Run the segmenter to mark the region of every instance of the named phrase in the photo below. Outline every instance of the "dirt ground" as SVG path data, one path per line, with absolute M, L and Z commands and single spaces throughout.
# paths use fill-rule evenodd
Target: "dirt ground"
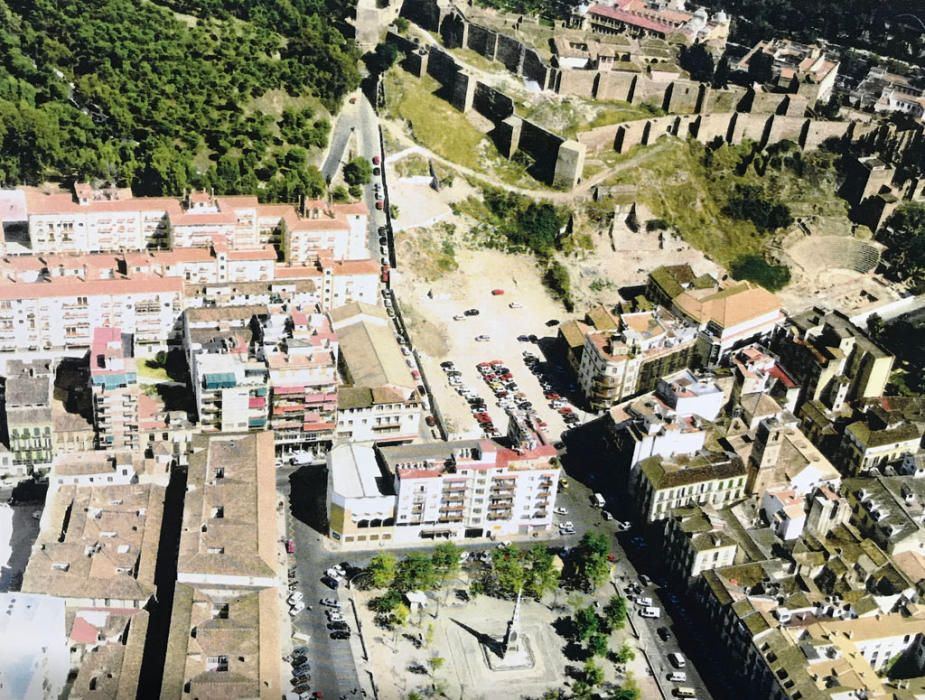
M 497 251 L 460 249 L 455 254 L 460 269 L 428 282 L 416 275 L 414 267 L 400 267 L 393 283 L 415 345 L 420 352 L 439 407 L 449 424 L 450 431 L 461 436 L 477 433 L 477 424 L 465 402 L 448 383 L 439 362 L 450 359 L 462 373 L 463 383 L 485 399 L 495 426 L 503 433 L 507 427 L 507 418 L 476 369 L 477 363 L 499 359 L 511 370 L 514 380 L 548 426 L 547 437 L 557 441 L 566 426 L 560 415 L 549 407 L 539 380 L 524 364 L 522 352 L 528 350 L 541 359 L 557 331 L 556 326 L 546 326 L 547 322 L 568 317 L 561 303 L 553 299 L 542 284 L 540 272 L 534 259 L 524 255 L 511 255 Z M 560 393 L 567 392 L 571 379 L 560 369 L 547 362 L 545 366 L 554 389 Z M 476 307 L 480 315 L 458 320 L 453 319 Z M 519 341 L 518 336 L 537 336 L 541 344 Z M 487 342 L 475 341 L 481 335 L 490 336 Z M 505 294 L 493 295 L 495 289 L 503 290 Z
M 439 609 L 435 600 L 429 601 L 428 609 L 412 611 L 408 624 L 400 630 L 390 631 L 376 627 L 367 603 L 377 592 L 364 591 L 353 593 L 356 613 L 362 622 L 369 655 L 368 667 L 376 676 L 380 697 L 391 699 L 405 698 L 413 691 L 425 692 L 436 684 L 446 697 L 484 700 L 499 697 L 498 684 L 504 683 L 508 697 L 539 697 L 544 691 L 567 684 L 564 672 L 567 667 L 579 667 L 582 663 L 568 659 L 563 652 L 567 642 L 554 631 L 554 621 L 570 611 L 553 611 L 546 605 L 530 600 L 522 601 L 521 627 L 534 660 L 533 668 L 518 670 L 492 671 L 487 667 L 478 639 L 503 637 L 513 609 L 513 602 L 482 596 L 463 604 L 452 594 L 432 594 L 440 599 Z M 610 648 L 616 650 L 625 642 L 638 651 L 628 666 L 645 697 L 657 697 L 658 693 L 629 628 L 611 634 Z M 606 682 L 621 683 L 625 678 L 610 662 L 598 658 L 598 664 L 604 669 Z M 431 674 L 427 663 L 433 656 L 444 659 L 442 667 Z M 468 581 L 467 574 L 463 573 L 456 587 L 465 588 Z M 415 638 L 424 639 L 424 644 L 419 649 L 411 642 Z M 605 602 L 607 585 L 596 598 Z M 559 604 L 564 603 L 565 593 L 559 592 Z M 591 603 L 582 596 L 584 605 Z

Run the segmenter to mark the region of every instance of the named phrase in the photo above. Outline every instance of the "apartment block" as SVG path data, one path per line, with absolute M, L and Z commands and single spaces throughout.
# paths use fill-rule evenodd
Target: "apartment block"
M 205 431 L 238 432 L 252 430 L 263 430 L 267 426 L 269 393 L 268 374 L 266 363 L 253 355 L 255 322 L 258 317 L 266 317 L 270 313 L 264 305 L 188 309 L 183 316 L 184 340 L 201 428 Z
M 51 406 L 54 369 L 50 362 L 41 360 L 27 361 L 12 359 L 6 362 L 6 374 L 4 386 L 4 405 L 5 425 L 14 475 L 24 476 L 37 471 L 44 471 L 50 466 L 53 456 L 53 433 L 54 425 Z
M 334 310 L 331 314 L 332 326 L 339 343 L 339 367 L 344 384 L 338 392 L 338 414 L 336 439 L 357 442 L 398 443 L 412 441 L 420 435 L 421 408 L 416 378 L 401 352 L 386 311 L 380 306 L 353 303 Z
M 107 608 L 144 608 L 155 593 L 154 577 L 164 505 L 164 488 L 149 484 L 105 485 L 63 486 L 49 493 L 40 531 L 23 578 L 22 591 L 29 593 L 42 593 L 62 598 L 68 606 Z
M 373 448 L 354 444 L 337 446 L 328 454 L 328 513 L 331 538 L 344 543 L 370 547 L 385 543 L 405 544 L 431 539 L 501 538 L 516 534 L 545 533 L 551 528 L 558 482 L 559 465 L 554 447 L 521 415 L 512 419 L 509 434 L 513 449 L 490 440 L 468 440 Z
M 304 265 L 319 257 L 327 256 L 337 260 L 356 260 L 369 258 L 367 225 L 368 211 L 363 203 L 349 204 L 330 204 L 321 200 L 310 200 L 305 202 L 300 214 L 291 209 L 282 217 L 283 237 L 283 247 L 286 261 L 296 265 Z
M 905 419 L 901 412 L 885 410 L 879 405 L 870 408 L 845 428 L 836 458 L 842 469 L 852 475 L 869 473 L 873 469 L 885 470 L 888 466 L 901 464 L 907 456 L 917 454 L 922 447 L 923 429 L 922 424 Z
M 119 328 L 96 328 L 94 332 L 89 357 L 94 419 L 97 436 L 97 446 L 101 449 L 137 448 L 140 444 L 138 404 L 140 389 L 137 383 L 137 372 L 131 336 L 123 335 Z
M 658 307 L 654 310 L 632 313 L 612 314 L 614 320 L 613 329 L 586 331 L 577 376 L 585 399 L 592 410 L 602 410 L 636 393 L 653 390 L 660 377 L 688 366 L 694 354 L 698 336 L 697 328 L 674 318 L 667 310 Z
M 682 581 L 687 582 L 696 577 L 704 571 L 733 564 L 738 550 L 737 544 L 726 531 L 724 522 L 712 508 L 693 505 L 675 509 L 674 513 L 666 520 L 664 534 L 664 557 L 670 572 Z
M 814 308 L 792 318 L 786 328 L 775 338 L 774 347 L 787 371 L 802 387 L 801 402 L 820 401 L 831 410 L 840 411 L 846 403 L 878 397 L 883 394 L 893 366 L 894 358 L 840 311 L 828 312 L 820 308 Z
M 86 253 L 98 251 L 144 250 L 149 242 L 165 238 L 169 229 L 169 215 L 179 215 L 182 211 L 178 201 L 168 198 L 135 198 L 128 188 L 95 188 L 85 183 L 76 183 L 72 192 L 48 192 L 35 188 L 21 188 L 25 195 L 30 247 L 22 252 L 43 253 Z
M 337 420 L 338 382 L 337 368 L 339 344 L 328 317 L 320 312 L 293 311 L 287 320 L 287 336 L 265 353 L 269 374 L 270 397 L 269 426 L 274 433 L 278 455 L 297 451 L 328 448 L 333 440 Z
M 147 354 L 166 347 L 167 340 L 174 335 L 174 325 L 182 309 L 182 279 L 140 276 L 129 279 L 112 279 L 90 280 L 60 278 L 42 282 L 28 283 L 0 281 L 0 352 L 13 352 L 31 350 L 69 350 L 90 348 L 93 329 L 106 326 L 121 328 L 123 332 L 133 335 L 137 350 Z
M 638 500 L 637 505 L 639 512 L 649 523 L 664 519 L 676 508 L 693 504 L 706 505 L 721 508 L 745 497 L 746 468 L 737 457 L 730 457 L 724 453 L 703 451 L 693 454 L 679 454 L 671 457 L 653 456 L 642 460 L 634 474 L 635 482 L 632 486 Z

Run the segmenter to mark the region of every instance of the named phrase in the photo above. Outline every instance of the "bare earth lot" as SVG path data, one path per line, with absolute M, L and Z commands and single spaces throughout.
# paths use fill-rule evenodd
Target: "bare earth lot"
M 514 380 L 548 426 L 546 435 L 555 441 L 566 427 L 561 416 L 549 407 L 538 380 L 524 364 L 522 352 L 528 350 L 543 359 L 541 348 L 534 343 L 518 341 L 518 336 L 531 335 L 552 340 L 557 332 L 557 327 L 547 327 L 546 321 L 569 318 L 561 304 L 552 299 L 542 284 L 536 262 L 528 256 L 510 255 L 496 251 L 460 249 L 455 256 L 460 268 L 431 283 L 415 277 L 414 269 L 400 267 L 394 285 L 416 346 L 420 352 L 439 406 L 448 420 L 451 433 L 467 434 L 478 427 L 466 404 L 449 385 L 439 363 L 449 358 L 461 372 L 464 384 L 478 392 L 488 402 L 488 410 L 497 428 L 503 432 L 507 429 L 507 416 L 496 404 L 489 388 L 480 377 L 475 365 L 483 361 L 500 360 L 511 370 Z M 472 308 L 479 308 L 480 315 L 457 321 L 453 318 Z M 555 390 L 566 389 L 570 380 L 563 373 L 553 384 Z M 489 342 L 479 342 L 474 339 L 481 335 L 490 336 Z M 504 295 L 492 295 L 494 289 L 503 289 Z M 521 308 L 510 308 L 511 303 L 520 304 Z

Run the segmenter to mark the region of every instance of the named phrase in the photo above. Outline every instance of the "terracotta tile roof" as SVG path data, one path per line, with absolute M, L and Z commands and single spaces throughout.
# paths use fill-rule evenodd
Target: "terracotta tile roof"
M 44 282 L 26 283 L 7 281 L 0 282 L 0 300 L 14 300 L 40 298 L 157 293 L 183 293 L 183 280 L 175 277 L 139 276 L 128 279 L 120 279 L 84 281 L 72 278 L 59 278 Z

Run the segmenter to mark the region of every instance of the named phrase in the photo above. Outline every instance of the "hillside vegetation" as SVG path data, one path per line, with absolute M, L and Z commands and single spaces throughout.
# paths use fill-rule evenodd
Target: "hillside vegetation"
M 749 141 L 738 146 L 713 144 L 706 146 L 692 140 L 672 144 L 660 153 L 612 179 L 608 184 L 632 184 L 638 187 L 638 197 L 665 225 L 674 229 L 687 242 L 707 254 L 718 263 L 770 288 L 780 287 L 788 278 L 782 269 L 761 270 L 760 261 L 779 233 L 787 229 L 796 216 L 816 216 L 847 220 L 848 205 L 834 194 L 838 186 L 837 155 L 823 151 L 804 153 L 792 142 L 783 142 L 762 151 Z
M 188 187 L 214 187 L 217 193 L 260 192 L 264 198 L 292 200 L 304 191 L 317 192 L 324 187 L 319 174 L 310 164 L 310 150 L 325 143 L 329 127 L 326 116 L 359 81 L 354 50 L 328 16 L 346 17 L 347 7 L 289 0 L 166 0 L 167 7 L 138 0 L 0 0 L 0 184 L 9 185 L 37 183 L 47 179 L 100 178 L 135 187 L 142 194 L 180 194 Z M 255 108 L 269 92 L 280 108 L 268 113 Z

